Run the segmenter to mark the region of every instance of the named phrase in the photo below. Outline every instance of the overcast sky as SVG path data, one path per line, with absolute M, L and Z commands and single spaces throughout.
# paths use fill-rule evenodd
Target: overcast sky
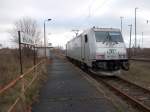
M 137 36 L 138 40 L 137 43 L 139 44 L 141 40 L 141 35 L 143 31 L 144 35 L 144 47 L 150 47 L 150 24 L 146 24 L 146 20 L 150 20 L 150 0 L 0 0 L 0 43 L 4 44 L 5 45 L 12 45 L 10 41 L 11 36 L 7 33 L 12 27 L 14 21 L 23 17 L 26 16 L 36 19 L 42 30 L 43 28 L 43 21 L 46 19 L 50 18 L 53 20 L 47 23 L 46 22 L 46 27 L 47 37 L 50 43 L 51 41 L 54 46 L 58 45 L 65 46 L 65 43 L 73 37 L 74 33 L 71 32 L 72 29 L 77 29 L 81 30 L 89 28 L 93 26 L 101 27 L 105 27 L 120 28 L 120 16 L 123 16 L 123 34 L 126 45 L 128 45 L 129 39 L 129 24 L 133 24 L 133 29 L 132 36 L 134 40 L 134 8 L 138 6 L 137 13 Z

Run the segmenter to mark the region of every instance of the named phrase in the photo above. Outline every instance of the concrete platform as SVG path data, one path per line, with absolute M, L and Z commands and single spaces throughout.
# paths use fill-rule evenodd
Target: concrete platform
M 33 105 L 32 112 L 116 112 L 115 107 L 106 99 L 105 98 L 102 93 L 101 93 L 80 74 L 84 74 L 79 70 L 75 69 L 74 66 L 65 60 L 58 58 L 54 57 L 53 60 L 52 64 L 48 65 L 48 80 L 41 90 L 40 95 L 40 99 L 39 97 L 40 102 Z

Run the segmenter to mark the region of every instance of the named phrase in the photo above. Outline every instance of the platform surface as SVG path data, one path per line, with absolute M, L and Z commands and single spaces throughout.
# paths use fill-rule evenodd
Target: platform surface
M 98 91 L 97 90 L 97 89 L 82 76 L 83 74 L 84 73 L 79 70 L 75 69 L 74 65 L 73 65 L 69 62 L 63 59 L 57 57 L 53 57 L 53 59 L 52 63 L 48 65 L 48 79 L 41 89 L 40 93 L 39 102 L 34 104 L 33 103 L 32 112 L 117 112 L 111 102 L 106 99 L 103 95 L 103 94 Z

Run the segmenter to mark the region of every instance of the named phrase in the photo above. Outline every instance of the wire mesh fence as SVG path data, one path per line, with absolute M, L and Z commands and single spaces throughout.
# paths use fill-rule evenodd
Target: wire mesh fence
M 6 85 L 0 91 L 0 108 L 2 112 L 26 112 L 29 108 L 29 104 L 30 106 L 32 102 L 38 94 L 38 89 L 39 91 L 40 84 L 44 78 L 45 75 L 42 74 L 46 73 L 45 68 L 45 60 L 42 60 L 36 65 L 27 70 L 24 74 L 18 76 L 13 80 Z
M 40 58 L 37 57 L 37 51 L 36 44 L 25 41 L 21 41 L 21 33 L 22 32 L 18 31 L 18 38 L 19 43 L 17 44 L 18 46 L 18 48 L 1 48 L 0 51 L 0 61 L 1 59 L 0 69 L 0 112 L 26 112 L 29 106 L 36 95 L 37 92 L 38 94 L 38 88 L 40 87 L 40 83 L 44 78 L 42 77 L 46 76 L 42 74 L 46 73 L 45 61 L 42 57 Z M 28 38 L 30 41 L 32 37 L 29 39 L 29 35 L 24 34 L 24 36 L 23 37 L 28 40 Z

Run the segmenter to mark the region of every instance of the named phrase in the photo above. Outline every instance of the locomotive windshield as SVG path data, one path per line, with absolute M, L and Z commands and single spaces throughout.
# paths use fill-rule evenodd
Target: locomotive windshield
M 96 42 L 107 42 L 105 41 L 109 42 L 107 41 L 112 42 L 123 42 L 123 39 L 120 32 L 113 32 L 99 31 L 95 31 Z

